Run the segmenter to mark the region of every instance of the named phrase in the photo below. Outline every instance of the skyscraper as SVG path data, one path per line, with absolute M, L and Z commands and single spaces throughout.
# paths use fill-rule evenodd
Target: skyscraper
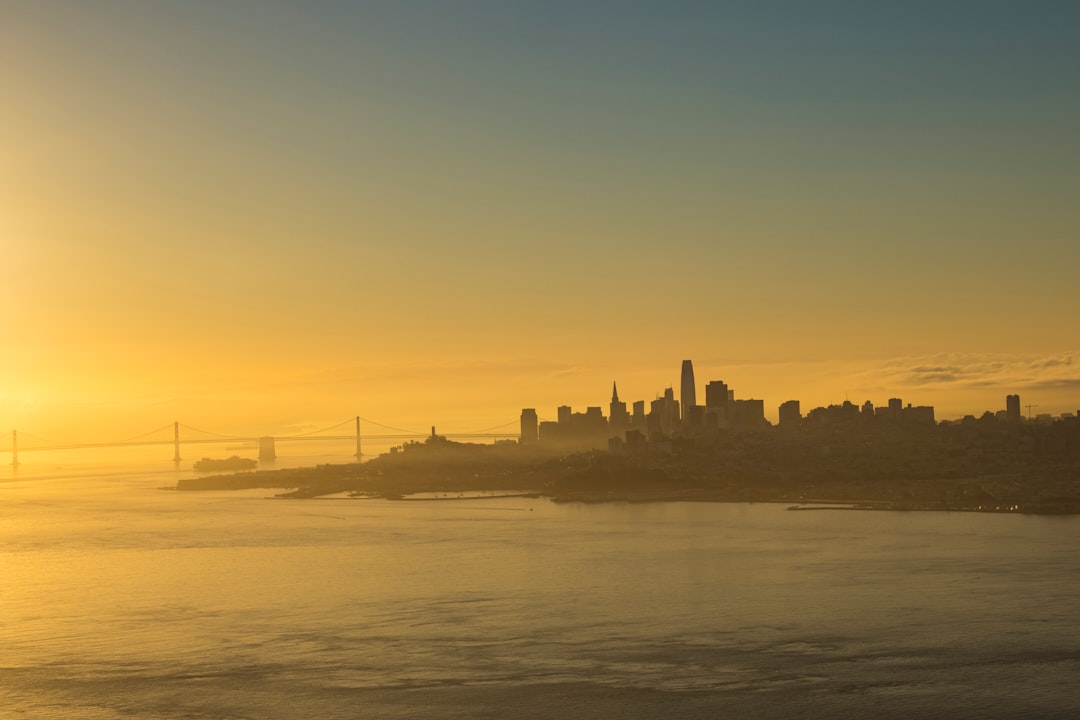
M 797 400 L 790 400 L 783 403 L 779 406 L 779 425 L 782 427 L 791 427 L 799 425 L 801 421 L 800 402 Z
M 520 418 L 520 437 L 519 442 L 522 444 L 534 443 L 538 441 L 538 417 L 534 408 L 526 408 L 522 410 Z
M 729 409 L 733 408 L 734 403 L 731 399 L 728 386 L 722 380 L 708 382 L 705 387 L 706 422 L 714 427 L 728 427 L 732 419 L 729 415 Z
M 710 408 L 717 408 L 722 409 L 727 407 L 729 400 L 729 389 L 725 382 L 719 381 L 712 381 L 707 384 L 705 389 L 706 399 L 706 406 Z
M 612 398 L 609 408 L 609 422 L 611 430 L 617 434 L 630 425 L 630 419 L 626 409 L 626 403 L 619 400 L 618 396 L 616 383 L 613 382 Z
M 661 400 L 661 428 L 664 435 L 670 435 L 678 426 L 680 419 L 680 403 L 675 399 L 673 388 L 669 387 L 664 390 Z
M 1006 396 L 1006 417 L 1009 422 L 1014 422 L 1019 423 L 1021 419 L 1021 411 L 1020 398 L 1018 394 L 1011 394 Z
M 691 360 L 684 360 L 682 363 L 681 378 L 681 389 L 680 402 L 682 409 L 682 415 L 684 419 L 689 417 L 692 412 L 691 408 L 696 407 L 696 392 L 693 368 Z

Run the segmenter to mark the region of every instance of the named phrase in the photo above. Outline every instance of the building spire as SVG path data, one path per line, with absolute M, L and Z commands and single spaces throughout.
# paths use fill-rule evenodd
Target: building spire
M 614 403 L 619 402 L 617 391 L 617 385 L 615 381 L 613 381 L 613 387 L 612 402 Z

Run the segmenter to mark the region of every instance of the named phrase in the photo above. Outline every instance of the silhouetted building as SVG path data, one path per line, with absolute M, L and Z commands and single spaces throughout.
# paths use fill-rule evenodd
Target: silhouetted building
M 556 442 L 569 443 L 574 446 L 584 446 L 601 447 L 608 434 L 608 422 L 599 406 L 588 407 L 584 413 L 575 413 L 569 405 L 558 406 L 558 422 L 541 422 L 538 427 L 538 438 L 541 443 L 556 441 Z M 523 410 L 523 432 L 526 423 Z
M 539 442 L 548 443 L 564 439 L 564 432 L 567 428 L 559 423 L 551 421 L 544 421 L 539 424 L 538 433 Z
M 683 426 L 684 430 L 691 434 L 699 434 L 705 425 L 706 408 L 704 406 L 695 405 L 683 409 Z
M 678 425 L 681 416 L 678 401 L 675 400 L 673 388 L 669 387 L 664 392 L 660 409 L 660 419 L 662 432 L 665 436 L 669 436 L 675 429 Z
M 660 439 L 664 436 L 664 429 L 665 399 L 661 397 L 653 400 L 650 404 L 650 410 L 647 416 L 646 432 L 650 441 L 654 441 Z
M 611 431 L 616 434 L 620 433 L 630 425 L 630 418 L 626 409 L 626 403 L 619 400 L 617 390 L 617 384 L 613 382 L 612 398 L 609 408 L 609 421 Z
M 870 420 L 874 418 L 875 414 L 875 409 L 873 404 L 870 400 L 866 400 L 862 406 L 861 412 L 862 416 L 865 420 Z
M 522 410 L 520 420 L 520 436 L 519 443 L 524 444 L 536 443 L 539 439 L 539 432 L 538 417 L 534 408 L 526 408 Z
M 634 427 L 644 432 L 646 428 L 646 421 L 645 400 L 639 400 L 634 402 L 632 406 L 633 410 L 632 419 L 632 423 Z
M 712 427 L 727 427 L 729 423 L 728 411 L 730 394 L 728 386 L 723 381 L 710 381 L 705 388 L 706 424 Z
M 1021 411 L 1020 396 L 1017 394 L 1011 394 L 1006 396 L 1006 419 L 1010 422 L 1020 422 L 1021 418 Z
M 913 406 L 909 403 L 907 407 L 903 409 L 903 418 L 905 422 L 911 422 L 929 425 L 935 425 L 934 407 L 930 406 Z
M 764 401 L 757 399 L 740 399 L 734 401 L 732 426 L 738 429 L 753 429 L 762 428 L 767 425 L 764 414 Z
M 814 424 L 829 427 L 845 426 L 850 427 L 860 421 L 860 408 L 846 399 L 841 405 L 832 404 L 827 407 L 819 407 L 812 410 L 806 415 L 806 420 Z M 887 407 L 879 407 L 876 411 L 883 414 L 889 411 Z
M 682 362 L 681 375 L 681 392 L 680 397 L 682 409 L 682 415 L 683 419 L 688 419 L 691 413 L 691 409 L 697 405 L 696 398 L 696 389 L 692 361 L 688 359 Z
M 729 389 L 725 382 L 719 381 L 711 381 L 706 386 L 705 392 L 706 400 L 706 407 L 726 407 L 729 399 Z
M 783 403 L 779 406 L 779 425 L 782 427 L 789 427 L 796 426 L 800 423 L 802 418 L 800 408 L 800 402 L 797 400 L 790 400 Z
M 891 420 L 898 421 L 902 419 L 903 409 L 902 399 L 898 398 L 890 398 L 888 402 L 888 416 Z

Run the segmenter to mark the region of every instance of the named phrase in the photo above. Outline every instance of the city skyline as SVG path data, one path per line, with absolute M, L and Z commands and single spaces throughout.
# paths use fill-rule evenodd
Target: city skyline
M 650 411 L 645 411 L 647 400 L 632 401 L 636 412 L 628 416 L 626 403 L 618 398 L 617 381 L 613 381 L 609 415 L 603 418 L 601 405 L 586 405 L 586 412 L 575 412 L 571 404 L 558 405 L 555 414 L 546 417 L 534 407 L 522 408 L 520 418 L 521 442 L 528 443 L 584 438 L 593 435 L 630 441 L 630 433 L 623 437 L 624 431 L 637 432 L 641 439 L 669 439 L 674 436 L 692 437 L 720 429 L 749 429 L 800 424 L 804 421 L 829 422 L 854 416 L 867 420 L 904 421 L 927 425 L 946 424 L 989 417 L 1014 423 L 1025 421 L 1045 423 L 1080 419 L 1080 409 L 1059 413 L 1045 412 L 1039 404 L 1023 404 L 1019 394 L 1006 394 L 1000 407 L 974 409 L 957 418 L 937 418 L 933 405 L 915 405 L 898 397 L 890 397 L 886 400 L 869 398 L 854 403 L 848 398 L 816 406 L 804 406 L 798 397 L 778 403 L 771 419 L 765 411 L 766 404 L 761 399 L 737 396 L 735 390 L 720 379 L 707 381 L 705 402 L 701 406 L 696 402 L 695 383 L 692 360 L 682 360 L 680 400 L 674 400 L 674 390 L 671 386 L 655 393 Z
M 449 422 L 462 431 L 507 420 L 517 407 L 604 404 L 595 392 L 618 376 L 623 398 L 649 398 L 664 386 L 681 390 L 676 357 L 694 357 L 698 378 L 719 377 L 762 398 L 773 422 L 780 402 L 797 397 L 809 408 L 844 398 L 912 397 L 947 418 L 998 405 L 1007 391 L 1055 415 L 1080 407 L 1080 350 L 1074 330 L 1079 299 L 1077 119 L 1077 6 L 914 2 L 897 5 L 734 4 L 405 2 L 337 3 L 79 3 L 48 0 L 0 7 L 0 74 L 7 88 L 0 126 L 12 141 L 0 166 L 3 344 L 0 350 L 0 432 L 19 427 L 46 437 L 124 436 L 178 417 L 259 431 L 308 430 L 357 412 L 406 427 Z
M 294 718 L 397 717 L 536 720 L 695 718 L 1000 718 L 1080 716 L 1075 683 L 1080 540 L 1080 40 L 1080 3 L 1057 0 L 831 0 L 0 0 L 0 564 L 4 577 L 0 703 L 29 717 Z

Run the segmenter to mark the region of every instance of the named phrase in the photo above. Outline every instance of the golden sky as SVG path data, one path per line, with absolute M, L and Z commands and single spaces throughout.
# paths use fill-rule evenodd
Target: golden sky
M 742 397 L 764 398 L 769 418 L 784 399 L 800 399 L 804 409 L 845 399 L 933 404 L 940 419 L 1002 408 L 1008 392 L 1055 414 L 1080 409 L 1078 342 L 1080 48 L 1070 33 L 1078 11 L 991 2 L 983 15 L 944 11 L 936 2 L 810 11 L 801 3 L 703 8 L 698 3 L 362 3 L 44 2 L 0 4 L 0 303 L 0 430 L 91 440 L 130 436 L 174 420 L 227 433 L 277 433 L 321 427 L 358 414 L 395 426 L 467 430 L 513 421 L 526 405 L 551 418 L 557 404 L 606 405 L 614 379 L 624 400 L 650 399 L 677 380 L 682 359 L 693 358 L 699 384 L 722 378 Z

